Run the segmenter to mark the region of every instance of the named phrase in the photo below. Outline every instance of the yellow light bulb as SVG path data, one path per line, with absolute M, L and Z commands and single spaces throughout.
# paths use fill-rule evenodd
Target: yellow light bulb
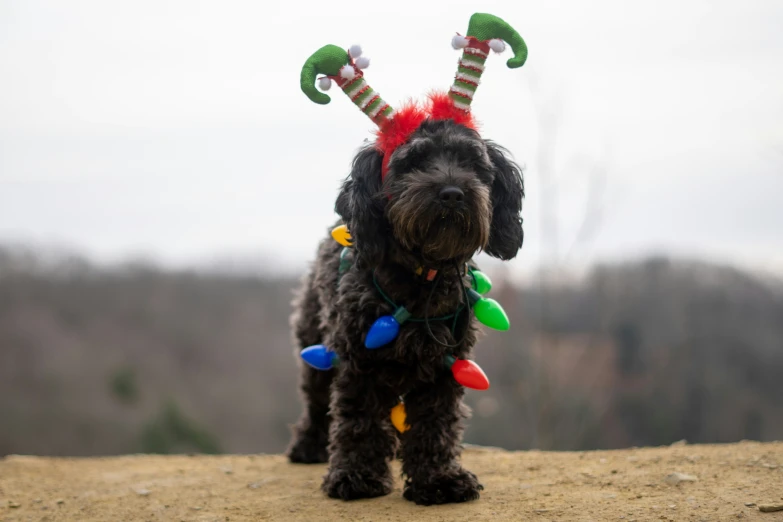
M 410 426 L 406 424 L 406 414 L 404 404 L 400 401 L 391 411 L 391 419 L 392 423 L 397 430 L 401 433 L 403 433 L 408 430 Z
M 352 239 L 347 227 L 347 225 L 340 225 L 332 230 L 331 234 L 334 240 L 344 247 L 351 247 L 352 245 L 351 239 Z

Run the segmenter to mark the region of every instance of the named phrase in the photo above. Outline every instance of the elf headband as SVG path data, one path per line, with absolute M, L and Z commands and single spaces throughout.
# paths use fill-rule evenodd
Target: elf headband
M 331 101 L 329 96 L 317 90 L 314 85 L 317 77 L 319 87 L 324 91 L 329 90 L 333 81 L 350 97 L 354 104 L 378 126 L 376 147 L 383 155 L 382 177 L 386 176 L 391 155 L 398 147 L 406 142 L 425 119 L 442 120 L 449 119 L 470 128 L 476 128 L 469 108 L 481 78 L 490 49 L 500 54 L 509 43 L 515 56 L 507 61 L 508 68 L 521 68 L 527 57 L 527 46 L 517 31 L 503 20 L 490 14 L 476 13 L 470 18 L 468 30 L 465 36 L 457 34 L 452 39 L 452 46 L 463 51 L 453 83 L 448 93 L 437 93 L 429 96 L 429 102 L 426 106 L 410 103 L 396 111 L 375 92 L 365 80 L 363 70 L 369 66 L 369 59 L 362 55 L 361 47 L 355 45 L 346 51 L 336 45 L 326 45 L 311 55 L 302 68 L 300 79 L 303 92 L 313 101 L 319 104 L 327 104 Z

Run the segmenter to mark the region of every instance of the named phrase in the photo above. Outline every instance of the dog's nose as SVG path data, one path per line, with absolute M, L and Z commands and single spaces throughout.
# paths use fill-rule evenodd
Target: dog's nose
M 462 202 L 464 198 L 464 194 L 462 190 L 458 187 L 449 185 L 441 189 L 439 193 L 439 197 L 442 202 L 449 205 L 454 205 Z

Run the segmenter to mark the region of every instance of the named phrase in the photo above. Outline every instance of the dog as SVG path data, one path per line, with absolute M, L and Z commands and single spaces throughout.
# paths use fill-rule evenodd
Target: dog
M 515 257 L 523 243 L 522 206 L 524 191 L 522 170 L 505 149 L 491 141 L 482 139 L 476 131 L 451 120 L 427 120 L 389 158 L 387 175 L 382 179 L 383 155 L 370 143 L 358 152 L 336 200 L 337 224 L 347 224 L 353 242 L 350 267 L 341 267 L 342 247 L 329 236 L 320 243 L 316 260 L 295 299 L 291 323 L 297 352 L 310 345 L 325 344 L 340 357 L 338 367 L 322 372 L 302 364 L 300 385 L 304 411 L 295 428 L 286 456 L 294 463 L 330 463 L 321 488 L 330 497 L 348 500 L 389 495 L 394 484 L 389 461 L 400 457 L 405 478 L 403 498 L 424 505 L 477 500 L 483 487 L 475 475 L 459 463 L 463 425 L 470 412 L 463 402 L 464 389 L 441 362 L 446 355 L 469 360 L 480 330 L 465 303 L 466 265 L 475 268 L 473 257 L 479 250 L 504 261 Z M 433 319 L 403 324 L 395 341 L 372 351 L 364 346 L 364 336 L 377 318 L 395 312 L 389 301 L 404 303 L 413 317 Z M 403 397 L 409 429 L 399 434 L 390 421 L 390 411 Z M 454 320 L 442 321 L 436 318 L 452 315 Z

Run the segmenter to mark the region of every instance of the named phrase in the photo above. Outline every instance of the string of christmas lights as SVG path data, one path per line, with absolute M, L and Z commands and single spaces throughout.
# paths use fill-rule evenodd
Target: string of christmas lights
M 471 288 L 467 289 L 468 304 L 479 322 L 492 329 L 503 331 L 508 330 L 510 325 L 507 315 L 500 304 L 496 300 L 482 296 L 492 289 L 491 279 L 484 273 L 469 268 L 468 273 L 471 280 Z M 365 337 L 365 348 L 370 349 L 377 349 L 389 344 L 399 335 L 400 327 L 408 321 L 423 321 L 412 318 L 411 313 L 403 306 L 397 306 L 393 314 L 380 317 L 373 324 Z M 462 386 L 477 390 L 487 390 L 490 384 L 486 374 L 474 361 L 456 358 L 452 355 L 445 355 L 443 361 L 444 366 L 450 370 L 455 380 Z M 317 344 L 304 349 L 299 353 L 304 362 L 316 370 L 327 371 L 339 365 L 340 360 L 338 355 L 323 344 Z M 349 253 L 352 246 L 351 237 L 346 224 L 334 228 L 331 235 L 343 248 L 340 257 L 339 271 L 341 276 L 350 266 L 351 262 Z M 404 404 L 402 401 L 391 410 L 391 420 L 396 429 L 402 433 L 408 429 Z M 460 310 L 453 314 L 431 320 L 442 320 L 454 317 L 458 314 Z M 384 294 L 376 282 L 376 286 L 381 294 L 389 303 L 393 304 L 390 298 Z

